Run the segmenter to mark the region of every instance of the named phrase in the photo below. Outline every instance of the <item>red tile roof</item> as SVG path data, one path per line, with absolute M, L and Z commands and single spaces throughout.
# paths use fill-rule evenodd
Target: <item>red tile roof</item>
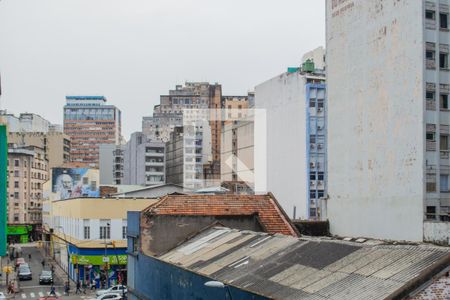
M 158 202 L 143 211 L 148 215 L 187 215 L 220 216 L 257 215 L 261 224 L 267 233 L 273 234 L 277 233 L 294 236 L 300 236 L 297 230 L 271 193 L 264 195 L 234 195 L 230 194 L 212 195 L 203 195 L 199 194 L 189 195 L 169 195 L 165 196 Z

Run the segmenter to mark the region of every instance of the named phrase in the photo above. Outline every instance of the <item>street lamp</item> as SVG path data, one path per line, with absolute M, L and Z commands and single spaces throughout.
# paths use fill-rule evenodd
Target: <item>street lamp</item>
M 206 287 L 217 288 L 222 288 L 226 289 L 227 293 L 229 296 L 230 300 L 232 300 L 232 297 L 231 292 L 228 285 L 225 285 L 224 283 L 217 281 L 209 281 L 204 284 Z
M 67 284 L 70 290 L 70 274 L 69 276 L 70 268 L 70 260 L 69 245 L 66 234 L 65 233 L 64 226 L 63 228 L 60 224 L 59 226 L 55 226 L 55 228 L 61 228 L 63 232 L 64 238 L 66 243 L 67 253 Z

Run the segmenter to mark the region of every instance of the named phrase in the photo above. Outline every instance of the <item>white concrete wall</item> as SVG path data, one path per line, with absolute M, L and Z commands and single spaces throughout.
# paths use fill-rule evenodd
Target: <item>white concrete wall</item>
M 288 215 L 292 218 L 295 205 L 298 217 L 307 219 L 307 187 L 309 176 L 307 178 L 307 160 L 306 131 L 306 112 L 305 79 L 298 72 L 289 74 L 282 74 L 255 87 L 255 106 L 259 109 L 266 109 L 267 117 L 267 191 L 272 192 Z M 259 159 L 255 154 L 255 172 L 258 172 Z M 258 124 L 255 124 L 255 136 L 264 133 L 257 132 Z
M 328 215 L 332 234 L 344 236 L 361 236 L 387 239 L 421 241 L 423 236 L 424 162 L 424 75 L 423 17 L 422 1 L 401 0 L 397 1 L 382 1 L 353 0 L 335 1 L 327 0 L 327 39 L 328 123 L 328 178 L 329 186 Z
M 450 222 L 425 221 L 427 222 L 424 222 L 424 241 L 443 245 L 447 245 L 450 246 Z

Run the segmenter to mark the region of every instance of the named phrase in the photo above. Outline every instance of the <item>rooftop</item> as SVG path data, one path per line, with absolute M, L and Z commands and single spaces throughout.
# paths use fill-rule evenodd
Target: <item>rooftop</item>
M 298 236 L 298 232 L 273 195 L 269 193 L 264 195 L 236 195 L 230 194 L 208 195 L 197 194 L 189 195 L 168 195 L 164 197 L 157 203 L 144 210 L 144 214 L 149 215 L 167 215 L 190 216 L 230 216 L 257 215 L 259 221 L 263 227 L 265 232 L 276 234 L 277 233 L 295 236 Z
M 337 299 L 402 299 L 421 287 L 439 273 L 449 268 L 450 260 L 450 248 L 439 247 L 427 245 L 399 245 L 389 244 L 379 241 L 368 241 L 364 243 L 347 242 L 328 238 L 297 238 L 290 236 L 242 231 L 221 227 L 213 227 L 202 232 L 160 257 L 162 261 L 241 289 L 274 299 L 297 299 L 314 300 Z
M 103 96 L 66 96 L 66 100 L 101 100 L 105 102 L 106 102 L 106 98 Z

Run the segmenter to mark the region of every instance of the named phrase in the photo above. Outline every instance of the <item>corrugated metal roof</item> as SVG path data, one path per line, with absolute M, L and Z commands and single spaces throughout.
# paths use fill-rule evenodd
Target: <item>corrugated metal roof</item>
M 450 248 L 430 246 L 390 245 L 369 243 L 365 244 L 323 239 L 300 239 L 290 236 L 241 231 L 216 226 L 203 232 L 164 255 L 160 259 L 204 275 L 218 281 L 275 299 L 308 299 L 313 300 L 336 299 L 383 299 L 393 293 L 443 257 L 450 255 Z

